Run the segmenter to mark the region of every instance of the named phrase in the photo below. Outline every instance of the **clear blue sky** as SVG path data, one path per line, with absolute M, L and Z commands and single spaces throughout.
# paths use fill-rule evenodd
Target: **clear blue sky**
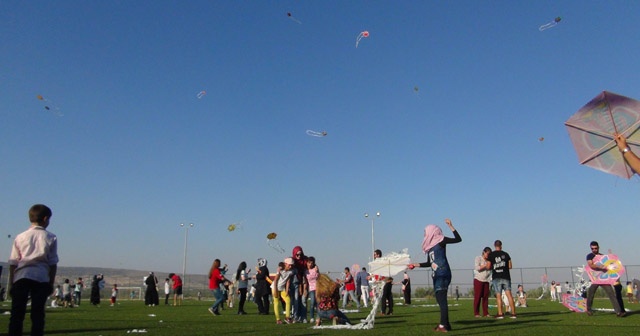
M 613 249 L 625 263 L 639 265 L 637 224 L 640 186 L 638 177 L 628 181 L 579 165 L 563 122 L 603 89 L 640 99 L 640 1 L 41 1 L 0 1 L 0 187 L 1 259 L 8 259 L 10 238 L 28 227 L 27 210 L 33 203 L 45 203 L 54 209 L 50 230 L 59 236 L 61 266 L 93 266 L 181 272 L 185 232 L 178 223 L 196 223 L 189 233 L 188 272 L 205 273 L 215 257 L 235 268 L 242 259 L 253 265 L 258 257 L 267 257 L 272 265 L 284 257 L 266 245 L 266 234 L 274 231 L 288 255 L 295 244 L 317 258 L 322 271 L 337 271 L 352 263 L 367 264 L 371 249 L 371 223 L 362 213 L 382 213 L 375 226 L 375 244 L 385 252 L 407 248 L 415 261 L 425 260 L 420 250 L 424 225 L 453 220 L 464 241 L 447 249 L 453 268 L 469 268 L 482 248 L 501 238 L 516 267 L 582 265 L 591 240 L 599 240 L 603 250 Z M 37 95 L 47 98 L 64 116 L 46 110 Z M 562 16 L 561 24 L 542 32 L 537 27 Z M 306 129 L 329 132 L 323 139 L 306 135 Z M 365 29 L 371 33 L 355 48 L 356 35 Z M 227 225 L 241 220 L 243 228 L 228 233 Z M 200 100 L 195 95 L 203 89 L 208 93 Z M 302 25 L 287 18 L 289 11 Z

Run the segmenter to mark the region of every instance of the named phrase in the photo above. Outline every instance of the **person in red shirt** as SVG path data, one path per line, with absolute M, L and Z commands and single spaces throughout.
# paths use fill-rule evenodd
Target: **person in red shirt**
M 209 287 L 215 299 L 214 304 L 208 309 L 211 314 L 216 315 L 220 315 L 219 308 L 223 301 L 223 296 L 220 287 L 221 284 L 228 280 L 221 274 L 220 269 L 221 260 L 215 259 L 210 269 L 208 274 L 209 280 Z
M 356 297 L 355 292 L 356 288 L 354 279 L 350 271 L 349 267 L 345 267 L 344 274 L 344 280 L 342 281 L 344 284 L 344 291 L 343 296 L 342 309 L 345 309 L 348 299 L 349 295 L 352 301 L 356 303 L 358 309 L 360 309 L 360 302 Z
M 180 276 L 174 273 L 169 273 L 169 277 L 172 281 L 172 286 L 174 295 L 173 300 L 173 304 L 174 306 L 178 305 L 182 305 L 183 295 L 183 285 L 182 280 Z

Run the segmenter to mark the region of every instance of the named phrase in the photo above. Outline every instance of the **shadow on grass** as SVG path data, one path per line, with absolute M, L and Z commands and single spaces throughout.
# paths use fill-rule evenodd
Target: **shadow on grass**
M 483 319 L 467 321 L 458 321 L 453 324 L 453 331 L 460 332 L 466 335 L 483 334 L 489 334 L 507 330 L 512 331 L 515 333 L 517 329 L 528 329 L 531 325 L 535 326 L 541 323 L 548 323 L 549 319 L 528 319 L 524 320 L 519 318 L 515 319 L 507 318 L 503 320 L 489 319 L 481 320 Z M 463 327 L 458 327 L 456 326 L 463 325 Z

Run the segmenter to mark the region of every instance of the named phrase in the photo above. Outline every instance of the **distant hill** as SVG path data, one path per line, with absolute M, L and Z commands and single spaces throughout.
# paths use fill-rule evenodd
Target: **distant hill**
M 90 286 L 91 278 L 96 274 L 104 274 L 105 286 L 109 287 L 114 284 L 118 284 L 119 287 L 139 287 L 143 286 L 143 280 L 149 273 L 149 271 L 92 267 L 58 267 L 56 278 L 57 284 L 62 284 L 66 278 L 74 282 L 77 278 L 82 277 L 86 287 Z M 193 275 L 187 274 L 187 278 L 185 282 L 187 288 L 196 289 L 208 289 L 208 278 L 204 274 Z M 0 282 L 4 288 L 8 279 L 8 264 L 5 262 L 0 262 L 3 269 Z M 168 273 L 162 272 L 154 272 L 159 282 L 159 286 L 162 287 L 165 278 L 168 277 Z

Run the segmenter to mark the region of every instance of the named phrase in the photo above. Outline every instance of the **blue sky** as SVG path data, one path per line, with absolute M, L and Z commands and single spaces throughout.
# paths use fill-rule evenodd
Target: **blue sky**
M 4 238 L 27 228 L 27 210 L 33 203 L 46 203 L 55 211 L 50 230 L 59 236 L 61 266 L 96 266 L 181 272 L 185 233 L 178 223 L 195 223 L 189 234 L 188 272 L 205 273 L 215 257 L 235 268 L 242 259 L 253 265 L 258 257 L 267 257 L 272 265 L 284 257 L 266 244 L 266 233 L 277 232 L 279 244 L 289 252 L 297 244 L 316 257 L 322 270 L 335 271 L 353 263 L 366 264 L 371 252 L 371 222 L 362 214 L 382 212 L 375 224 L 375 246 L 386 252 L 408 248 L 414 260 L 424 260 L 420 248 L 424 225 L 452 219 L 464 241 L 447 249 L 453 268 L 469 268 L 482 248 L 501 238 L 516 267 L 582 265 L 591 240 L 599 240 L 603 250 L 613 249 L 626 264 L 639 265 L 636 221 L 640 188 L 637 177 L 628 181 L 579 165 L 563 122 L 603 89 L 639 99 L 640 2 L 619 1 L 1 1 L 0 6 L 0 220 Z M 46 110 L 37 95 L 47 98 L 64 116 Z M 559 16 L 563 19 L 557 26 L 542 32 L 537 28 Z M 10 238 L 1 241 L 0 258 L 8 259 Z M 305 130 L 328 131 L 326 138 L 309 137 Z M 371 34 L 355 48 L 356 35 L 365 29 Z M 242 222 L 241 229 L 228 233 L 228 224 Z M 203 89 L 208 93 L 201 100 L 195 96 Z M 288 19 L 287 11 L 303 24 Z

